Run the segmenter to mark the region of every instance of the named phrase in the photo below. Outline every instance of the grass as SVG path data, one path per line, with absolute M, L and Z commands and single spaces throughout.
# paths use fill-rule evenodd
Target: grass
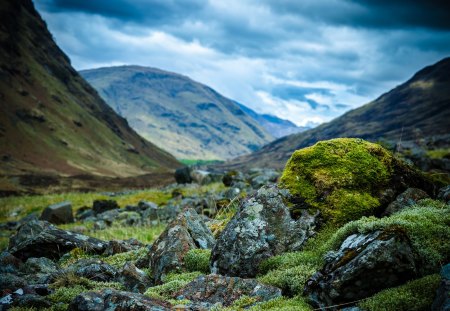
M 225 161 L 219 160 L 213 160 L 195 159 L 178 159 L 178 161 L 185 165 L 189 166 L 206 165 L 217 164 L 222 163 Z

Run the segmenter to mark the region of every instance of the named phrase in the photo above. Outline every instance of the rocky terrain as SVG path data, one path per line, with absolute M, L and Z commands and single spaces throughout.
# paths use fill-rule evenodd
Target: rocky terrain
M 164 188 L 110 193 L 72 194 L 0 199 L 2 221 L 1 225 L 3 251 L 0 256 L 1 310 L 342 310 L 445 310 L 449 309 L 450 211 L 450 186 L 433 182 L 421 172 L 380 146 L 360 139 L 343 138 L 319 142 L 311 147 L 298 150 L 293 154 L 282 172 L 266 169 L 253 169 L 247 172 L 231 171 L 221 174 L 185 167 L 174 172 L 177 183 Z
M 179 159 L 196 159 L 225 160 L 254 151 L 273 140 L 272 134 L 255 119 L 249 115 L 236 103 L 207 86 L 194 81 L 187 77 L 158 69 L 138 66 L 119 66 L 80 71 L 80 73 L 99 93 L 112 108 L 128 120 L 134 129 L 145 138 L 169 152 Z
M 27 187 L 26 183 L 19 182 L 22 175 L 52 175 L 48 179 L 78 175 L 125 177 L 162 172 L 169 172 L 180 165 L 174 157 L 142 138 L 128 125 L 127 121 L 113 111 L 70 65 L 70 61 L 54 42 L 44 22 L 34 8 L 31 0 L 10 1 L 1 1 L 0 8 L 0 98 L 0 189 L 2 193 L 22 191 L 21 186 Z

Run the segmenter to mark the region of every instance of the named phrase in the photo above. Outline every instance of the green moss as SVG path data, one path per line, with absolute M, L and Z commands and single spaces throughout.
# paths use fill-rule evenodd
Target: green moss
M 282 297 L 270 300 L 266 302 L 258 303 L 246 310 L 255 311 L 275 311 L 279 310 L 288 311 L 312 311 L 313 309 L 306 301 L 305 297 L 298 296 L 291 298 Z
M 282 185 L 288 189 L 295 196 L 303 198 L 306 204 L 321 211 L 326 220 L 339 224 L 365 216 L 373 214 L 379 205 L 376 195 L 377 191 L 387 185 L 392 173 L 395 160 L 392 154 L 377 144 L 367 142 L 360 139 L 341 138 L 319 142 L 313 146 L 295 151 L 288 162 L 280 180 Z
M 415 250 L 421 257 L 423 261 L 423 265 L 421 266 L 422 274 L 433 273 L 439 269 L 439 264 L 449 260 L 450 248 L 450 206 L 438 201 L 427 199 L 414 206 L 408 208 L 389 217 L 382 218 L 368 217 L 364 217 L 359 220 L 351 222 L 341 228 L 323 245 L 323 249 L 337 249 L 347 236 L 352 234 L 359 233 L 363 234 L 377 230 L 401 229 L 404 230 L 411 241 Z
M 437 274 L 426 276 L 420 279 L 414 280 L 396 288 L 391 288 L 380 292 L 368 299 L 363 301 L 359 305 L 363 310 L 372 311 L 414 311 L 429 310 L 433 301 L 436 291 L 440 281 L 440 276 Z
M 197 271 L 207 274 L 210 272 L 209 261 L 211 254 L 211 250 L 207 249 L 190 249 L 184 258 L 185 266 L 186 270 L 190 272 Z
M 146 256 L 148 256 L 148 249 L 145 247 L 143 247 L 137 250 L 133 250 L 128 252 L 120 253 L 110 256 L 102 258 L 102 261 L 118 269 L 123 267 L 125 263 L 129 261 L 134 262 Z
M 183 273 L 179 274 L 173 273 L 169 273 L 163 280 L 164 284 L 152 287 L 151 287 L 143 294 L 153 298 L 167 300 L 172 298 L 172 294 L 179 290 L 187 284 L 196 278 L 203 274 L 199 272 L 191 272 L 189 273 Z
M 429 150 L 426 152 L 426 155 L 430 158 L 435 159 L 450 158 L 450 148 L 443 148 L 439 149 Z

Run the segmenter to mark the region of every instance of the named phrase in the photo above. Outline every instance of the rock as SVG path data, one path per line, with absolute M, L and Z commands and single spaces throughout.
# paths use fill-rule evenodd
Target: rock
M 406 207 L 411 206 L 415 204 L 422 199 L 429 198 L 428 194 L 424 191 L 420 189 L 414 188 L 408 188 L 405 192 L 401 193 L 393 202 L 389 204 L 383 214 L 385 216 L 389 216 L 400 211 Z
M 113 209 L 101 213 L 96 216 L 99 222 L 100 221 L 104 221 L 107 226 L 111 226 L 112 224 L 116 219 L 119 215 L 120 213 L 118 209 Z
M 109 241 L 103 254 L 103 255 L 107 256 L 111 256 L 115 254 L 127 252 L 132 250 L 136 250 L 142 247 L 144 247 L 144 244 L 133 238 L 126 240 L 113 240 Z
M 273 170 L 269 169 L 257 169 L 259 170 L 254 170 L 250 172 L 250 183 L 253 189 L 258 189 L 263 186 L 271 183 L 275 183 L 279 177 L 279 173 Z
M 196 279 L 185 286 L 180 290 L 173 294 L 173 298 L 183 299 L 187 299 L 194 303 L 201 303 L 201 307 L 208 308 L 218 303 L 219 303 L 223 306 L 229 306 L 235 301 L 245 295 L 256 299 L 257 302 L 267 301 L 281 296 L 281 290 L 275 287 L 263 284 L 254 279 L 244 279 L 237 277 L 226 277 L 224 276 L 211 274 L 207 276 L 201 276 Z
M 21 226 L 18 232 L 10 239 L 8 252 L 21 260 L 25 260 L 31 257 L 46 257 L 52 259 L 58 259 L 64 254 L 77 247 L 82 249 L 89 253 L 96 253 L 101 254 L 104 250 L 107 244 L 106 242 L 80 234 L 67 231 L 57 228 L 49 223 L 44 221 L 39 221 L 35 220 Z
M 150 267 L 152 271 L 153 280 L 159 284 L 166 273 L 177 270 L 184 266 L 183 258 L 189 250 L 199 248 L 205 249 L 212 248 L 215 242 L 214 238 L 210 230 L 203 221 L 201 217 L 192 209 L 185 209 L 174 221 L 169 224 L 165 230 L 154 243 L 150 251 Z
M 438 197 L 436 197 L 440 200 L 445 201 L 443 202 L 449 203 L 450 201 L 450 185 L 449 185 L 445 187 L 444 187 L 439 190 Z
M 433 196 L 437 190 L 432 182 L 420 172 L 392 155 L 389 151 L 379 145 L 355 138 L 338 138 L 325 141 L 321 141 L 310 147 L 295 151 L 287 163 L 280 180 L 280 185 L 290 190 L 293 197 L 292 202 L 304 209 L 318 209 L 326 222 L 341 225 L 349 221 L 356 220 L 364 216 L 380 215 L 391 201 L 386 199 L 386 194 L 390 197 L 396 196 L 409 188 L 419 188 Z
M 74 221 L 71 202 L 64 202 L 60 203 L 51 205 L 44 209 L 41 215 L 40 220 L 47 221 L 54 224 L 62 224 L 73 223 Z
M 191 175 L 192 181 L 200 185 L 205 185 L 213 182 L 213 179 L 210 172 L 202 170 L 195 170 L 191 172 Z
M 159 208 L 157 204 L 153 202 L 147 201 L 141 201 L 137 204 L 141 212 L 142 211 L 146 210 L 150 208 L 151 209 L 155 209 L 155 210 Z
M 74 272 L 77 276 L 84 277 L 90 280 L 102 282 L 109 282 L 114 280 L 116 276 L 118 271 L 110 265 L 101 261 L 97 259 L 81 259 L 76 262 L 67 269 L 66 268 L 66 272 Z
M 151 281 L 145 272 L 139 269 L 131 262 L 127 262 L 119 273 L 118 276 L 117 281 L 123 284 L 128 291 L 142 293 L 151 285 Z
M 241 190 L 241 189 L 234 187 L 230 187 L 229 189 L 225 190 L 223 195 L 224 197 L 225 198 L 230 200 L 234 199 L 240 195 L 242 191 Z
M 15 298 L 13 304 L 11 305 L 15 306 L 30 309 L 44 309 L 44 310 L 49 308 L 53 305 L 43 297 L 39 295 L 33 294 L 26 294 L 22 295 L 19 295 Z
M 446 264 L 441 270 L 440 274 L 442 279 L 440 284 L 437 290 L 436 295 L 431 308 L 432 311 L 450 311 L 450 264 Z
M 110 210 L 119 209 L 119 207 L 116 201 L 112 200 L 95 200 L 93 204 L 93 211 L 95 215 L 97 215 L 105 212 Z
M 192 182 L 191 171 L 190 167 L 186 166 L 181 168 L 176 169 L 175 174 L 174 176 L 177 183 L 180 184 L 187 184 Z
M 125 212 L 121 212 L 116 218 L 115 221 L 116 221 L 122 226 L 127 226 L 140 225 L 141 223 L 141 216 L 139 213 L 135 212 L 123 211 Z
M 70 303 L 68 310 L 71 311 L 101 311 L 105 310 L 112 311 L 121 311 L 125 310 L 142 311 L 158 311 L 171 310 L 171 305 L 170 303 L 155 299 L 139 294 L 109 289 L 105 289 L 98 292 L 86 292 L 79 295 Z
M 2 294 L 9 293 L 10 293 L 16 290 L 25 286 L 26 285 L 26 281 L 24 278 L 14 274 L 8 273 L 2 273 L 4 274 L 0 274 L 0 290 Z
M 94 230 L 104 230 L 108 227 L 107 223 L 103 220 L 98 220 L 100 221 L 95 221 L 93 227 Z
M 181 208 L 178 204 L 174 204 L 174 202 L 170 202 L 164 207 L 160 208 L 156 208 L 151 207 L 142 212 L 142 219 L 143 223 L 149 224 L 166 223 L 171 221 L 175 219 L 181 210 Z
M 222 181 L 224 185 L 228 187 L 235 186 L 235 184 L 239 182 L 244 182 L 245 184 L 246 180 L 245 177 L 243 173 L 239 171 L 229 171 L 223 176 Z
M 94 211 L 90 208 L 86 207 L 86 208 L 79 209 L 76 213 L 76 219 L 79 220 L 84 220 L 91 217 L 94 217 L 95 215 Z
M 0 255 L 0 273 L 16 273 L 20 269 L 23 264 L 23 262 L 8 252 L 7 251 L 3 251 Z
M 216 244 L 212 251 L 211 260 L 212 272 L 225 275 L 245 277 L 254 277 L 258 271 L 258 266 L 262 260 L 289 251 L 299 251 L 307 239 L 314 234 L 316 218 L 305 213 L 300 219 L 296 220 L 291 218 L 289 211 L 283 201 L 289 197 L 288 191 L 279 189 L 275 186 L 265 186 L 258 190 L 254 196 L 247 199 L 242 203 L 238 211 L 219 236 Z
M 32 257 L 27 259 L 21 270 L 23 273 L 28 274 L 50 274 L 54 273 L 58 271 L 58 268 L 56 264 L 51 260 L 45 257 L 38 258 L 34 258 Z
M 366 298 L 386 288 L 398 286 L 417 276 L 419 259 L 411 247 L 409 239 L 403 231 L 402 230 L 375 231 L 367 234 L 354 234 L 348 237 L 341 245 L 338 251 L 327 254 L 324 267 L 307 281 L 305 289 L 315 307 L 323 308 L 327 306 L 350 302 Z

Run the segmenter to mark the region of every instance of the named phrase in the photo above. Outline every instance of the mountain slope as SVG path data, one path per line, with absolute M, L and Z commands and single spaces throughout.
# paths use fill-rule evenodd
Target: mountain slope
M 252 154 L 238 158 L 225 165 L 229 167 L 269 167 L 282 168 L 294 150 L 309 146 L 320 140 L 325 140 L 340 137 L 358 137 L 374 141 L 383 139 L 395 142 L 403 140 L 414 140 L 434 136 L 450 134 L 450 58 L 446 58 L 433 65 L 426 67 L 415 74 L 411 79 L 379 97 L 370 103 L 348 112 L 342 116 L 308 131 L 281 138 L 269 144 Z
M 179 165 L 174 157 L 143 139 L 132 130 L 124 119 L 119 116 L 101 99 L 93 88 L 71 67 L 69 59 L 56 45 L 44 22 L 35 9 L 31 0 L 7 0 L 0 3 L 0 92 L 0 153 L 1 159 L 0 174 L 51 173 L 66 175 L 87 174 L 105 176 L 130 176 L 174 168 Z
M 288 120 L 282 119 L 270 114 L 258 114 L 253 110 L 239 103 L 237 103 L 242 110 L 251 117 L 276 138 L 283 137 L 292 134 L 302 132 L 310 128 L 308 127 L 300 127 Z
M 96 88 L 99 93 L 111 107 L 127 119 L 135 130 L 150 141 L 174 154 L 177 158 L 190 159 L 229 159 L 255 150 L 272 140 L 272 136 L 254 120 L 242 111 L 237 104 L 221 95 L 212 89 L 181 75 L 152 68 L 136 66 L 121 66 L 88 70 L 80 72 L 83 77 Z

